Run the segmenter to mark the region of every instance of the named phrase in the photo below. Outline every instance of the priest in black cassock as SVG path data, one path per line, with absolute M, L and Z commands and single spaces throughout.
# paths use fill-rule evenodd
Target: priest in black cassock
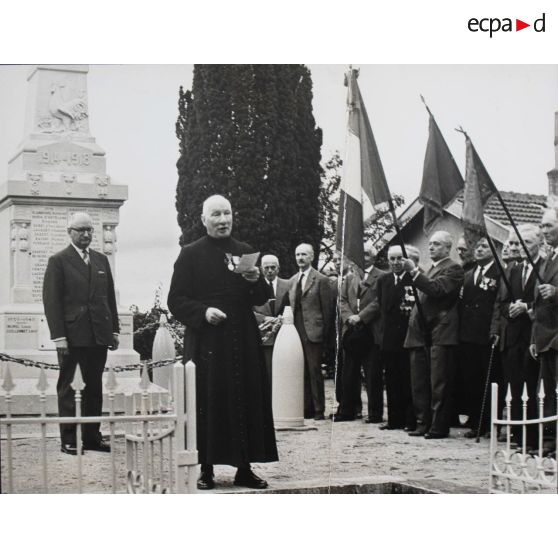
M 241 256 L 255 252 L 252 247 L 231 237 L 232 211 L 230 202 L 222 196 L 213 195 L 204 202 L 201 218 L 208 234 L 183 248 L 175 264 L 168 299 L 168 306 L 173 315 L 186 326 L 184 341 L 184 361 L 193 360 L 196 365 L 197 425 L 197 441 L 201 473 L 198 482 L 198 489 L 210 489 L 215 486 L 213 464 L 227 464 L 238 468 L 234 481 L 234 485 L 260 489 L 267 488 L 267 482 L 254 474 L 250 466 L 251 462 L 269 462 L 278 460 L 268 380 L 258 327 L 252 309 L 253 305 L 263 305 L 270 296 L 257 267 L 241 274 L 234 272 Z

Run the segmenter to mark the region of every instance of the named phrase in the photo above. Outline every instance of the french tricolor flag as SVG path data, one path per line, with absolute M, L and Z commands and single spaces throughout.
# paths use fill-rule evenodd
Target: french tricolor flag
M 359 71 L 350 67 L 345 76 L 345 84 L 348 88 L 347 103 L 348 118 L 346 148 L 343 166 L 344 170 L 341 184 L 336 246 L 350 261 L 361 269 L 364 269 L 364 258 L 363 191 L 373 206 L 384 202 L 389 203 L 391 196 L 367 114 L 357 80 Z

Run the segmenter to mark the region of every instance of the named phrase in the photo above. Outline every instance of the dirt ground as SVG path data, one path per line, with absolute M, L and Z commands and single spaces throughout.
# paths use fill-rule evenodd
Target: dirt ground
M 325 487 L 332 485 L 355 483 L 365 484 L 385 480 L 407 484 L 441 492 L 464 493 L 486 493 L 488 485 L 489 460 L 489 440 L 481 439 L 480 443 L 464 438 L 465 429 L 452 429 L 449 439 L 438 440 L 410 437 L 402 431 L 381 431 L 378 424 L 367 424 L 361 421 L 334 423 L 330 420 L 320 421 L 308 420 L 307 425 L 316 428 L 304 431 L 277 431 L 277 440 L 280 460 L 276 463 L 254 464 L 254 470 L 268 481 L 272 490 L 283 491 L 294 491 L 303 486 Z M 14 444 L 14 493 L 43 493 L 39 431 L 26 426 L 13 428 Z M 56 427 L 49 426 L 47 439 L 48 493 L 74 493 L 78 491 L 77 476 L 77 458 L 60 453 Z M 112 489 L 112 467 L 110 455 L 87 451 L 83 458 L 83 493 L 110 493 Z M 126 492 L 126 464 L 124 439 L 120 434 L 114 443 L 117 478 L 116 492 Z M 232 484 L 235 469 L 225 466 L 216 466 L 217 492 L 239 492 Z M 5 428 L 2 432 L 2 487 L 7 492 L 7 486 Z M 333 408 L 332 381 L 326 380 L 328 412 Z

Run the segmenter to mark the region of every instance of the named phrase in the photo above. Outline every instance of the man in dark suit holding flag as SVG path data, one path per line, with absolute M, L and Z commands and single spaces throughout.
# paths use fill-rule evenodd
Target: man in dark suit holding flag
M 381 350 L 381 356 L 385 369 L 385 378 L 387 402 L 387 424 L 380 426 L 381 430 L 405 429 L 412 432 L 415 428 L 415 417 L 412 403 L 409 352 L 404 346 L 404 342 L 408 327 L 409 319 L 415 300 L 412 286 L 413 282 L 410 274 L 404 271 L 402 250 L 400 246 L 391 246 L 388 251 L 388 262 L 392 273 L 386 273 L 379 277 L 376 286 L 374 309 L 374 316 L 378 314 L 380 335 L 377 341 Z M 409 255 L 412 247 L 408 246 L 406 250 Z
M 446 438 L 449 433 L 451 414 L 452 385 L 454 380 L 455 348 L 458 343 L 458 296 L 463 283 L 463 268 L 448 257 L 453 243 L 451 235 L 445 231 L 437 231 L 429 239 L 429 252 L 433 265 L 426 274 L 421 272 L 411 259 L 404 259 L 404 268 L 411 276 L 415 286 L 419 291 L 420 313 L 416 304 L 412 311 L 404 346 L 411 350 L 411 382 L 414 408 L 417 420 L 417 429 L 408 435 L 423 436 L 427 439 L 436 438 Z
M 460 400 L 460 410 L 469 417 L 468 423 L 471 430 L 464 435 L 471 438 L 476 436 L 478 431 L 486 376 L 491 353 L 490 328 L 494 305 L 499 286 L 500 274 L 486 238 L 481 238 L 474 244 L 473 255 L 476 265 L 465 273 L 463 289 L 459 307 L 460 320 L 459 325 L 459 360 L 457 384 L 459 388 L 456 392 Z M 479 426 L 481 434 L 488 430 L 488 413 L 484 413 L 483 424 Z

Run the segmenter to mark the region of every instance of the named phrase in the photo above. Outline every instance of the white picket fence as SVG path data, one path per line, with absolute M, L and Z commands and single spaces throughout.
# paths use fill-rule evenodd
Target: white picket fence
M 527 406 L 529 398 L 525 384 L 522 396 L 522 420 L 510 420 L 512 402 L 511 389 L 509 385 L 505 401 L 506 418 L 498 419 L 498 385 L 493 382 L 491 397 L 491 425 L 489 493 L 558 493 L 558 482 L 557 461 L 555 457 L 545 455 L 545 440 L 548 441 L 549 427 L 555 426 L 554 442 L 558 444 L 558 415 L 544 417 L 545 394 L 542 382 L 538 394 L 538 418 L 527 419 Z M 527 432 L 529 427 L 537 429 L 537 446 L 535 450 L 529 450 L 527 443 Z M 512 442 L 512 431 L 521 429 L 521 447 Z M 505 438 L 505 442 L 498 442 L 498 428 Z
M 5 406 L 5 416 L 0 419 L 2 434 L 2 493 L 26 492 L 26 486 L 17 486 L 15 480 L 17 467 L 31 468 L 19 458 L 13 434 L 19 425 L 35 427 L 39 431 L 40 449 L 39 464 L 42 492 L 56 492 L 56 480 L 49 473 L 49 459 L 47 426 L 74 422 L 77 426 L 77 447 L 81 449 L 82 433 L 82 424 L 98 422 L 107 427 L 112 451 L 105 457 L 110 460 L 111 492 L 146 493 L 176 493 L 195 492 L 197 476 L 195 365 L 190 361 L 186 366 L 178 362 L 173 367 L 168 394 L 154 394 L 149 392 L 150 382 L 146 365 L 143 369 L 136 390 L 130 394 L 120 389 L 117 375 L 113 369 L 108 369 L 105 387 L 108 392 L 108 414 L 95 417 L 81 417 L 81 397 L 85 385 L 78 365 L 72 386 L 75 391 L 76 417 L 47 416 L 46 394 L 48 382 L 44 369 L 40 369 L 37 386 L 41 409 L 38 416 L 15 417 L 12 413 L 12 394 L 16 384 L 7 368 L 2 386 Z M 84 468 L 86 458 L 80 450 L 75 458 L 76 486 L 74 492 L 84 492 L 84 482 L 88 481 Z M 125 455 L 125 472 L 120 462 L 118 448 L 124 446 Z M 124 402 L 124 412 L 119 412 L 120 405 L 115 405 L 117 399 Z M 58 442 L 55 455 L 60 455 Z

